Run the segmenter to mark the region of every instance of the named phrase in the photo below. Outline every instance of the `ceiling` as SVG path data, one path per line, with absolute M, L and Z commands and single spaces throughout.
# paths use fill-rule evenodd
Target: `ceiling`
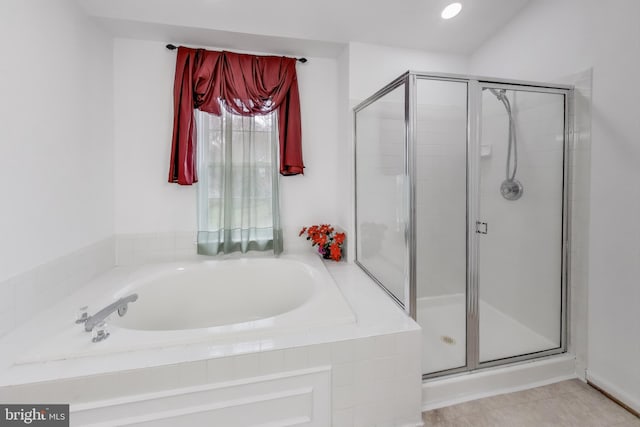
M 459 0 L 464 6 L 459 16 L 447 21 L 440 19 L 440 13 L 449 0 L 210 0 L 76 0 L 88 14 L 97 18 L 116 36 L 137 38 L 250 50 L 267 50 L 277 53 L 271 46 L 284 46 L 284 50 L 292 50 L 317 56 L 334 56 L 347 42 L 359 42 L 458 54 L 468 54 L 474 51 L 518 13 L 531 0 Z

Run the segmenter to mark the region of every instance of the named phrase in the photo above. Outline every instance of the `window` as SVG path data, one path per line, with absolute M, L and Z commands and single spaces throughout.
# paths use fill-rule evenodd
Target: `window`
M 198 253 L 212 255 L 221 253 L 274 250 L 276 254 L 282 252 L 282 233 L 279 222 L 278 171 L 278 147 L 277 116 L 275 112 L 263 115 L 248 117 L 232 114 L 224 110 L 221 117 L 196 110 L 198 146 Z

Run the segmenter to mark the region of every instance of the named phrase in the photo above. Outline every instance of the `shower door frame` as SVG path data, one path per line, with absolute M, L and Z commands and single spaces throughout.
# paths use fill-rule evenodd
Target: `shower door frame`
M 411 163 L 410 151 L 413 152 L 411 141 L 415 132 L 411 131 L 410 107 L 414 102 L 415 94 L 411 94 L 409 82 L 409 71 L 392 81 L 353 109 L 353 137 L 354 145 L 353 149 L 354 181 L 353 193 L 354 197 L 354 223 L 357 228 L 357 207 L 358 203 L 357 178 L 357 113 L 398 88 L 404 86 L 404 146 L 403 171 L 405 175 L 409 177 L 409 197 L 415 194 L 413 179 L 411 179 L 413 170 Z M 354 233 L 356 241 L 354 248 L 355 255 L 354 262 L 412 318 L 416 319 L 416 294 L 415 253 L 416 242 L 409 225 L 404 234 L 405 240 L 405 263 L 404 270 L 409 273 L 403 279 L 404 300 L 400 299 L 390 290 L 363 264 L 358 260 L 358 232 Z M 408 209 L 408 219 L 407 224 L 415 224 L 415 209 Z M 410 207 L 414 206 L 414 198 L 408 201 Z
M 417 282 L 416 269 L 417 263 L 416 220 L 416 163 L 415 149 L 416 145 L 417 103 L 416 89 L 418 79 L 447 81 L 465 83 L 467 87 L 466 195 L 467 199 L 466 214 L 467 225 L 466 234 L 466 365 L 421 375 L 424 380 L 455 374 L 459 374 L 561 354 L 567 351 L 569 284 L 570 277 L 569 258 L 571 219 L 571 187 L 568 180 L 571 175 L 571 150 L 573 138 L 573 125 L 571 109 L 573 102 L 573 86 L 567 85 L 442 73 L 430 73 L 407 71 L 354 108 L 354 223 L 356 227 L 355 263 L 366 273 L 415 320 L 417 307 Z M 561 257 L 561 304 L 560 347 L 483 362 L 479 362 L 479 275 L 478 264 L 479 242 L 476 230 L 480 203 L 479 182 L 482 106 L 482 90 L 489 87 L 510 90 L 560 94 L 564 95 L 564 118 Z M 401 85 L 405 85 L 405 173 L 409 176 L 408 196 L 408 225 L 405 240 L 408 273 L 404 280 L 405 300 L 401 301 L 378 280 L 358 259 L 357 202 L 357 113 Z
M 569 272 L 569 241 L 571 222 L 570 202 L 571 198 L 569 180 L 571 168 L 571 152 L 573 129 L 571 109 L 574 88 L 570 86 L 483 78 L 472 79 L 469 83 L 468 136 L 467 178 L 468 204 L 467 242 L 468 246 L 467 261 L 468 276 L 467 281 L 467 302 L 468 306 L 467 317 L 467 364 L 462 371 L 471 371 L 484 368 L 488 368 L 560 354 L 567 351 Z M 476 223 L 479 219 L 480 195 L 480 148 L 482 140 L 482 91 L 489 88 L 524 92 L 545 93 L 563 95 L 564 101 L 562 201 L 561 265 L 560 296 L 560 345 L 556 348 L 511 356 L 480 363 L 479 352 L 480 339 L 479 332 L 479 281 L 480 275 L 478 262 L 479 246 L 479 234 L 475 231 Z M 443 371 L 423 375 L 424 379 L 447 375 L 450 371 Z

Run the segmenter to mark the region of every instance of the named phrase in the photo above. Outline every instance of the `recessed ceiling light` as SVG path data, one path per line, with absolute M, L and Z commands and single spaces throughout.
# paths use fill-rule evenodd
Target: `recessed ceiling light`
M 444 19 L 450 19 L 458 15 L 460 12 L 462 8 L 462 4 L 458 2 L 455 2 L 450 4 L 444 8 L 440 16 Z

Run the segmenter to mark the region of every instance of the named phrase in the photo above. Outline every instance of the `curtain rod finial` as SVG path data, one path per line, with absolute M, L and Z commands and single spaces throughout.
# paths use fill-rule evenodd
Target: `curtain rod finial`
M 298 58 L 298 61 L 302 63 L 306 63 L 308 61 L 307 58 L 303 57 L 302 58 Z
M 178 47 L 172 44 L 167 44 L 166 47 L 167 49 L 172 50 L 178 49 L 176 48 Z

